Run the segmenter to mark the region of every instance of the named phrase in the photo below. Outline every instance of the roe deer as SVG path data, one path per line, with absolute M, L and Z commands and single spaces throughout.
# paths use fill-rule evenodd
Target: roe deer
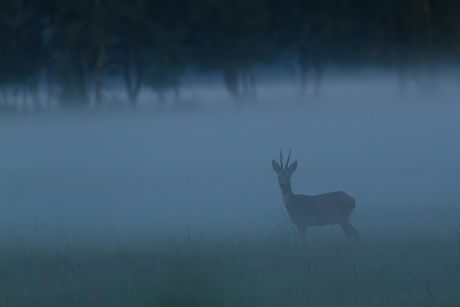
M 272 165 L 278 176 L 278 180 L 281 190 L 284 204 L 291 220 L 298 228 L 299 238 L 302 244 L 305 242 L 306 232 L 308 226 L 318 226 L 340 224 L 348 239 L 353 239 L 360 240 L 359 232 L 349 223 L 349 217 L 355 206 L 355 202 L 354 198 L 343 192 L 339 191 L 318 195 L 310 196 L 299 194 L 293 194 L 291 186 L 290 178 L 297 167 L 297 160 L 288 166 L 291 152 L 290 150 L 285 168 L 283 168 L 282 153 L 280 150 L 280 165 L 274 160 L 272 160 Z

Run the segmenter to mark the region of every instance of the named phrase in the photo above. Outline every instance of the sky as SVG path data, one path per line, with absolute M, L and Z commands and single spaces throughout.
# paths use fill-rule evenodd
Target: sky
M 59 110 L 49 112 L 0 115 L 0 245 L 39 245 L 54 249 L 74 244 L 145 245 L 155 239 L 166 241 L 182 240 L 186 238 L 268 237 L 285 229 L 293 231 L 292 223 L 284 223 L 285 213 L 276 175 L 271 166 L 271 159 L 279 160 L 279 149 L 292 150 L 291 161 L 298 160 L 298 167 L 291 180 L 294 193 L 312 195 L 341 190 L 354 197 L 357 205 L 350 219 L 364 239 L 419 233 L 452 236 L 460 225 L 460 145 L 458 139 L 460 106 L 452 75 L 442 75 L 437 92 L 429 94 L 413 86 L 402 96 L 397 89 L 397 82 L 386 75 L 362 75 L 327 78 L 318 99 L 300 105 L 290 93 L 290 84 L 281 82 L 260 84 L 258 103 L 238 109 L 226 100 L 223 90 L 190 83 L 183 90 L 183 99 L 195 102 L 194 107 L 159 111 L 147 108 L 132 112 L 126 109 L 74 112 Z M 310 228 L 306 240 L 335 237 L 346 239 L 338 225 Z

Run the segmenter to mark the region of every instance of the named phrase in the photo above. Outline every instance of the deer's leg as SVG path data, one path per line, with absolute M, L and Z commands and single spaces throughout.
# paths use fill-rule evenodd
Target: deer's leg
M 349 223 L 349 225 L 352 231 L 352 235 L 356 241 L 360 241 L 360 236 L 359 231 L 355 228 Z
M 299 240 L 302 245 L 306 244 L 305 243 L 307 227 L 305 226 L 298 226 L 297 229 L 298 227 Z
M 348 220 L 349 219 L 344 219 L 344 220 L 339 223 L 338 223 L 342 228 L 346 235 L 348 240 L 355 238 L 356 242 L 360 240 L 360 236 L 358 231 L 352 226 Z

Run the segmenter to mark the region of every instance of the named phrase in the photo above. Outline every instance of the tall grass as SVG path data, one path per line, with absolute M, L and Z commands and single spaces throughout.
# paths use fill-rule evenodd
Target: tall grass
M 0 254 L 0 306 L 460 306 L 460 242 L 454 229 L 452 235 L 441 238 L 433 236 L 413 235 L 389 238 L 366 238 L 360 243 L 349 243 L 344 240 L 324 239 L 301 246 L 287 233 L 273 235 L 263 239 L 235 238 L 225 238 L 211 241 L 199 240 L 190 236 L 182 243 L 158 244 L 143 248 L 99 249 L 95 247 L 51 252 L 27 247 L 3 249 Z

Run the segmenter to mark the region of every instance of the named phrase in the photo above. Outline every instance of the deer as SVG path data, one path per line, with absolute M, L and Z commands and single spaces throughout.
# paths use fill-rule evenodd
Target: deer
M 355 199 L 344 192 L 340 191 L 333 192 L 317 195 L 312 195 L 294 194 L 291 187 L 291 177 L 297 166 L 297 160 L 289 165 L 291 150 L 289 150 L 288 158 L 285 166 L 283 169 L 283 157 L 281 149 L 280 151 L 280 165 L 272 159 L 272 166 L 278 177 L 278 182 L 281 189 L 283 202 L 290 218 L 291 222 L 297 227 L 299 239 L 301 244 L 305 244 L 307 227 L 314 226 L 334 225 L 337 224 L 341 226 L 348 240 L 354 239 L 359 242 L 360 238 L 358 230 L 353 227 L 348 219 L 355 206 Z

